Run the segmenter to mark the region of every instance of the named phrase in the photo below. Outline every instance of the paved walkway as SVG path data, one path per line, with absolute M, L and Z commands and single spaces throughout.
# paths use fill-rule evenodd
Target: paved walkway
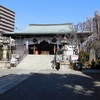
M 82 72 L 78 71 L 58 71 L 54 70 L 42 71 L 34 71 L 13 69 L 10 69 L 6 70 L 0 70 L 0 100 L 100 100 L 100 70 L 98 70 L 84 69 Z
M 0 94 L 4 93 L 4 92 L 13 87 L 19 83 L 27 78 L 31 75 L 31 71 L 24 70 L 14 69 L 3 69 L 1 70 L 0 68 Z

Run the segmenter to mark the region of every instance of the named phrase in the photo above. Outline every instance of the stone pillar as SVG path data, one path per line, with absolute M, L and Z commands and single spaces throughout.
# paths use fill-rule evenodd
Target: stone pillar
M 95 51 L 96 53 L 95 49 L 91 49 L 90 51 L 89 60 L 91 62 L 93 58 L 95 62 L 96 59 L 96 56 Z

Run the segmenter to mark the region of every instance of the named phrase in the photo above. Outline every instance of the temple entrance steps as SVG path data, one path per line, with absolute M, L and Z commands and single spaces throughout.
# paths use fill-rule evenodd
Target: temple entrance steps
M 27 55 L 16 67 L 16 69 L 21 69 L 34 70 L 49 70 L 53 69 L 53 65 L 54 55 Z

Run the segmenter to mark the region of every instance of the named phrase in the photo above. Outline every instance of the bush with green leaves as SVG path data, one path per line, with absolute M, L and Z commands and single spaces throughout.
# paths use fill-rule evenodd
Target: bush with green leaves
M 1 49 L 0 51 L 0 61 L 2 59 L 3 55 L 3 53 Z
M 79 60 L 83 63 L 89 60 L 89 54 L 86 52 L 82 50 L 79 52 Z

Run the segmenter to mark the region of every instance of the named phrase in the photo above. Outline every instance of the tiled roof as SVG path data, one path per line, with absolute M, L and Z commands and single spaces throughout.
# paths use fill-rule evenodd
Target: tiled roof
M 24 30 L 19 32 L 21 34 L 64 34 L 72 32 L 73 26 L 73 24 L 71 23 L 67 23 L 63 24 L 29 24 L 29 26 L 25 29 Z
M 14 35 L 14 34 L 18 35 L 16 34 L 27 35 L 36 35 L 40 34 L 38 35 L 42 34 L 46 35 L 47 34 L 65 34 L 70 33 L 68 34 L 73 33 L 74 28 L 72 23 L 65 23 L 63 24 L 29 24 L 29 26 L 23 30 L 22 31 L 14 32 L 7 32 L 2 34 L 5 34 Z M 81 34 L 79 33 L 86 34 L 91 34 L 94 32 L 88 31 L 84 31 L 80 32 L 82 31 L 77 31 L 77 34 Z

